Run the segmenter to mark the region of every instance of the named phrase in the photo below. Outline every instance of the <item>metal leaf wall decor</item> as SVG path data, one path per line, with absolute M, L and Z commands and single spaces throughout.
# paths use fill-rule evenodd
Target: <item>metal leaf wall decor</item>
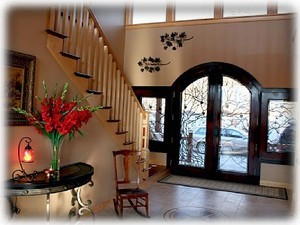
M 146 71 L 151 73 L 155 72 L 159 72 L 160 70 L 160 66 L 168 65 L 171 62 L 166 63 L 162 63 L 160 58 L 156 57 L 157 58 L 150 57 L 146 58 L 145 56 L 144 58 L 140 60 L 137 64 L 141 67 L 141 72 L 142 72 Z
M 161 40 L 162 44 L 163 42 L 163 47 L 166 51 L 169 47 L 170 48 L 173 50 L 177 50 L 177 48 L 183 47 L 183 43 L 192 39 L 193 37 L 193 36 L 188 38 L 185 32 L 177 33 L 179 32 L 172 32 L 171 34 L 167 33 L 163 34 L 165 35 L 160 36 Z

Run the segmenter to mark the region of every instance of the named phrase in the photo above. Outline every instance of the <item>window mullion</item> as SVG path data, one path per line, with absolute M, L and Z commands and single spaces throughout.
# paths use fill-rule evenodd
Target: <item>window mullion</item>
M 175 5 L 173 1 L 172 3 L 168 3 L 166 11 L 166 22 L 170 22 L 175 21 Z
M 125 20 L 125 24 L 128 25 L 132 25 L 133 21 L 133 4 L 131 3 L 129 4 L 127 4 L 126 7 Z
M 267 15 L 277 15 L 278 8 L 277 3 L 272 2 L 268 2 L 267 7 Z
M 220 2 L 216 2 L 214 6 L 214 17 L 215 19 L 222 18 L 223 18 L 223 4 Z

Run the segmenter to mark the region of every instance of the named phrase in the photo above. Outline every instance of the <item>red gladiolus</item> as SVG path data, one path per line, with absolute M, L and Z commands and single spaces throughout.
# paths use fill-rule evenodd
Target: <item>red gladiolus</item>
M 41 108 L 39 113 L 35 108 L 35 114 L 31 114 L 19 108 L 15 108 L 14 110 L 20 113 L 25 115 L 30 124 L 34 125 L 39 132 L 49 137 L 54 142 L 58 141 L 63 136 L 69 134 L 69 138 L 73 138 L 75 133 L 81 128 L 83 123 L 86 124 L 92 116 L 92 112 L 93 112 L 101 108 L 100 106 L 93 107 L 85 106 L 83 109 L 77 105 L 85 100 L 85 98 L 78 100 L 74 97 L 73 101 L 68 102 L 67 103 L 65 99 L 67 91 L 68 86 L 66 83 L 64 86 L 61 97 L 56 98 L 52 97 L 48 98 L 48 92 L 45 83 L 43 83 L 44 89 L 46 94 L 44 99 L 40 103 Z

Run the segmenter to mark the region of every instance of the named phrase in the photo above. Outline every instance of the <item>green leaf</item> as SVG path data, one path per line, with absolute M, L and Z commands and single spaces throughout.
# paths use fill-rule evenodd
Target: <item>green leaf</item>
M 84 101 L 88 98 L 94 94 L 92 93 L 90 94 L 89 94 L 84 97 L 80 100 L 76 101 L 79 103 L 83 102 Z
M 42 82 L 44 91 L 45 93 L 45 98 L 48 98 L 48 93 L 46 84 L 44 80 Z
M 56 83 L 53 93 L 52 98 L 55 98 L 56 97 L 58 84 Z
M 63 89 L 63 91 L 61 97 L 62 100 L 66 100 L 65 99 L 68 89 L 68 83 L 65 83 Z
M 69 141 L 71 141 L 74 137 L 75 136 L 74 132 L 70 132 L 72 133 L 69 133 Z
M 82 136 L 86 135 L 86 133 L 85 133 L 80 130 L 78 130 L 78 133 Z

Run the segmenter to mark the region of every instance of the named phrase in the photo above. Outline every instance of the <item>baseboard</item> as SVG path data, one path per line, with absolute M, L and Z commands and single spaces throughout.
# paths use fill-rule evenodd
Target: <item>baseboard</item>
M 260 183 L 261 187 L 262 186 L 277 187 L 289 189 L 292 189 L 293 187 L 293 185 L 289 183 L 273 182 L 274 181 L 261 180 Z

